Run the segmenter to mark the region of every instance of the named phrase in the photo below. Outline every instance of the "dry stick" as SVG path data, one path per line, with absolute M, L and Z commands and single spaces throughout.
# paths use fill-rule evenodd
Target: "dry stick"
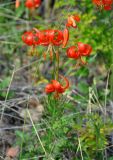
M 94 99 L 95 98 L 103 114 L 104 112 L 104 111 L 101 104 L 100 103 L 94 91 L 92 89 L 92 94 L 91 95 L 93 96 L 91 97 L 90 97 L 95 103 L 95 100 Z M 91 90 L 89 91 L 91 92 Z M 94 98 L 93 97 L 94 95 Z
M 23 119 L 16 116 L 15 116 L 8 114 L 4 113 L 5 116 L 9 117 L 13 117 L 14 118 L 22 121 Z M 1 131 L 1 127 L 0 129 Z M 0 112 L 0 114 L 1 114 L 1 113 Z
M 83 157 L 82 151 L 81 144 L 79 137 L 78 138 L 78 139 L 80 151 L 81 156 L 82 160 L 84 160 Z
M 21 98 L 17 98 L 11 99 L 6 101 L 7 106 L 11 106 L 11 107 L 15 105 L 17 106 L 15 107 L 19 108 L 21 108 L 17 105 L 22 104 L 27 101 L 25 98 L 25 97 Z M 0 106 L 1 108 L 4 102 L 2 101 L 0 101 Z M 6 91 L 8 90 L 4 90 L 2 91 Z M 11 91 L 11 88 L 10 89 Z M 16 101 L 16 104 L 15 103 Z M 0 111 L 1 111 L 1 110 L 0 109 Z
M 98 104 L 103 114 L 104 112 L 102 108 L 102 105 L 100 103 L 97 97 L 96 97 L 96 95 L 95 95 L 94 91 L 92 91 L 93 93 L 92 93 L 92 97 L 91 98 L 93 102 L 95 103 L 95 99 L 96 99 L 96 101 Z M 93 103 L 92 103 L 93 106 Z M 93 97 L 93 96 L 95 96 Z M 94 99 L 94 98 L 96 98 Z
M 0 131 L 11 130 L 15 130 L 20 129 L 21 130 L 25 129 L 32 128 L 32 125 L 26 125 L 22 126 L 18 126 L 14 127 L 7 128 L 9 127 L 1 128 Z M 51 129 L 49 127 L 45 127 L 47 128 L 39 129 L 38 132 L 45 131 L 48 129 Z M 36 126 L 40 126 L 42 125 L 36 124 Z
M 7 105 L 5 100 L 4 103 L 2 103 L 0 102 L 2 105 L 2 106 L 6 106 L 4 107 L 8 108 L 18 114 L 19 114 L 19 112 L 12 108 L 9 108 L 11 107 Z M 1 115 L 4 114 L 4 109 L 3 107 Z
M 69 95 L 67 95 L 67 97 L 69 100 L 70 101 L 74 102 L 75 103 L 82 104 L 80 101 L 76 100 L 72 97 Z
M 33 121 L 30 113 L 28 109 L 27 110 L 28 114 L 31 121 L 33 127 L 36 133 L 38 139 L 45 154 L 46 156 L 47 154 L 47 153 L 43 145 L 39 135 L 37 131 Z
M 92 88 L 89 87 L 89 97 L 87 110 L 88 113 L 91 113 L 91 105 L 92 93 L 91 94 Z
M 27 65 L 23 65 L 25 66 L 19 68 L 15 70 L 15 73 L 21 70 L 31 66 L 32 65 L 38 62 L 42 61 L 42 59 L 39 60 L 39 59 Z
M 0 41 L 0 43 L 10 44 L 15 45 L 17 45 L 17 43 L 13 42 L 4 41 Z
M 77 91 L 75 90 L 71 90 L 73 91 L 71 92 L 76 94 L 87 102 L 89 101 L 87 100 L 86 99 L 86 98 Z
M 104 150 L 107 149 L 111 148 L 112 146 L 113 148 L 113 145 L 112 145 L 105 147 Z M 102 148 L 101 148 L 97 150 L 99 150 L 100 151 L 104 149 Z
M 103 114 L 104 112 L 104 111 L 101 104 L 100 103 L 94 91 L 92 91 L 92 93 L 94 96 L 102 112 Z
M 28 109 L 27 110 L 28 114 L 31 121 L 31 122 L 36 134 L 40 144 L 46 156 L 47 156 L 47 153 L 44 147 L 39 135 L 36 128 L 31 116 L 31 115 Z M 51 160 L 55 160 L 51 157 L 50 158 Z
M 2 34 L 4 35 L 0 36 L 0 40 L 4 41 L 2 40 L 7 39 L 11 37 L 11 39 L 13 35 L 13 37 L 17 37 L 17 34 L 13 33 L 15 34 L 8 34 L 10 35 Z M 0 25 L 1 27 L 1 23 Z M 4 25 L 6 25 L 5 23 Z M 20 32 L 22 32 L 21 30 Z M 12 43 L 14 43 L 13 41 Z M 6 42 L 7 42 L 7 41 L 6 40 Z
M 11 85 L 15 72 L 15 65 L 14 68 L 11 79 L 9 85 L 9 87 L 8 87 L 5 99 L 4 103 L 5 102 L 6 103 L 9 93 Z M 1 121 L 3 118 L 3 116 L 6 105 L 4 104 L 1 117 Z
M 107 91 L 109 83 L 108 85 L 110 77 L 111 66 L 110 69 L 108 73 L 106 85 L 105 90 L 105 105 L 104 103 L 105 109 L 105 117 L 106 115 L 106 110 L 107 98 Z
M 6 17 L 11 19 L 23 21 L 21 22 L 29 22 L 27 20 L 20 18 L 19 18 L 15 16 L 7 15 L 3 13 L 0 13 L 0 16 Z
M 3 104 L 1 100 L 0 103 L 1 103 L 0 107 L 5 106 L 7 108 L 8 108 L 14 112 L 18 114 L 19 114 L 19 112 L 12 108 L 11 109 L 12 106 L 6 103 L 7 99 L 6 102 L 5 100 Z M 1 111 L 2 111 L 1 113 L 0 111 L 1 116 L 2 114 L 5 115 L 9 115 L 5 113 L 3 113 L 3 109 L 4 111 L 4 108 L 0 110 Z M 15 117 L 14 115 L 13 117 Z M 13 106 L 14 106 L 14 105 L 13 104 Z M 17 118 L 18 118 L 18 117 L 17 116 Z M 19 119 L 20 119 L 20 118 L 19 117 Z M 21 120 L 22 120 L 22 119 L 21 118 Z

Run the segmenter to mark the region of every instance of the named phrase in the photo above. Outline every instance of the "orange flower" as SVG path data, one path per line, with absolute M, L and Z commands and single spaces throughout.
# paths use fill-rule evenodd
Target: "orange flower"
M 77 15 L 72 15 L 70 16 L 69 16 L 67 21 L 66 26 L 69 27 L 77 28 L 77 23 L 75 23 L 80 21 L 80 17 Z
M 63 35 L 64 39 L 62 44 L 62 48 L 63 48 L 67 45 L 69 38 L 69 32 L 67 28 L 65 30 L 64 28 Z
M 64 93 L 67 88 L 68 90 L 69 86 L 69 82 L 67 78 L 63 76 L 60 75 L 59 77 L 63 79 L 65 84 L 66 85 L 62 85 L 59 81 L 55 80 L 51 80 L 51 83 L 47 84 L 45 88 L 45 92 L 48 94 L 54 92 L 55 92 L 55 96 L 57 99 L 59 96 L 59 94 Z M 57 97 L 56 96 L 57 94 Z
M 15 3 L 15 8 L 18 8 L 20 5 L 20 0 L 16 0 Z

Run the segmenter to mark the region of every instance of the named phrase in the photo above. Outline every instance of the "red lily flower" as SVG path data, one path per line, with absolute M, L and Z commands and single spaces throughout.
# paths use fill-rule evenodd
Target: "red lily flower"
M 22 37 L 23 42 L 29 46 L 33 46 L 32 53 L 33 53 L 36 46 L 39 45 L 48 46 L 47 53 L 49 52 L 50 54 L 51 61 L 53 58 L 53 46 L 58 46 L 62 44 L 62 47 L 65 47 L 68 41 L 69 37 L 69 32 L 67 28 L 62 32 L 61 30 L 55 30 L 51 29 L 39 31 L 39 30 L 35 28 L 34 27 L 32 31 L 28 31 L 23 34 Z M 46 54 L 44 51 L 43 57 L 44 55 L 44 59 L 46 58 Z M 58 54 L 56 54 L 56 55 L 58 59 Z M 32 55 L 34 54 L 29 54 Z
M 49 46 L 50 44 L 56 46 L 58 46 L 62 44 L 62 47 L 65 47 L 68 41 L 69 37 L 69 32 L 67 28 L 62 32 L 61 30 L 55 30 L 51 29 L 39 31 L 38 29 L 34 28 L 33 31 L 28 31 L 23 34 L 22 37 L 23 42 L 27 44 L 28 45 L 40 45 L 38 44 L 45 46 Z
M 51 31 L 50 33 L 50 38 L 53 45 L 58 46 L 62 44 L 64 39 L 62 31 L 58 30 L 53 30 L 53 35 Z
M 34 36 L 32 32 L 33 31 L 29 31 L 25 32 L 22 36 L 22 38 L 23 42 L 30 46 L 32 46 L 34 43 Z
M 101 0 L 92 0 L 94 4 L 97 4 L 95 5 L 99 6 L 103 5 L 103 1 Z
M 111 10 L 111 7 L 113 3 L 113 0 L 92 0 L 94 4 L 98 7 L 101 7 L 105 10 Z
M 111 10 L 112 9 L 110 5 L 106 5 L 105 7 L 104 5 L 104 10 Z
M 57 46 L 61 45 L 63 41 L 63 35 L 62 31 L 58 30 L 54 30 L 50 29 L 52 30 L 46 30 L 42 31 L 43 37 L 42 35 L 41 44 L 43 45 L 47 45 L 51 44 Z M 43 42 L 46 41 L 46 43 Z
M 26 0 L 25 5 L 26 7 L 30 9 L 35 8 L 40 6 L 41 2 L 41 0 Z
M 63 79 L 64 79 L 65 83 L 66 83 L 64 87 L 59 81 L 55 80 L 51 80 L 51 83 L 47 84 L 45 88 L 45 92 L 48 94 L 54 92 L 56 93 L 58 99 L 59 95 L 59 94 L 64 93 L 67 88 L 69 88 L 69 82 L 67 78 L 63 76 L 59 76 Z
M 39 32 L 35 27 L 34 29 L 37 33 L 38 32 L 41 46 L 42 45 L 47 46 L 51 44 L 52 45 L 58 46 L 62 44 L 64 39 L 64 37 L 62 31 L 58 30 L 48 29 L 49 30 L 44 30 Z
M 40 44 L 46 46 L 48 46 L 50 44 L 49 35 L 49 30 L 42 30 L 44 31 L 40 31 L 39 34 Z
M 23 42 L 30 46 L 35 45 L 39 45 L 40 44 L 40 40 L 39 37 L 40 39 L 39 34 L 40 32 L 33 33 L 33 31 L 29 31 L 25 32 L 22 36 L 22 38 Z
M 35 6 L 35 7 L 39 7 L 41 3 L 41 0 L 34 0 Z
M 71 46 L 71 47 L 67 49 L 67 56 L 70 58 L 72 58 L 77 59 L 81 57 L 79 56 L 81 56 L 79 51 L 78 51 L 76 46 Z
M 54 84 L 47 84 L 45 88 L 45 92 L 48 94 L 49 93 L 51 93 L 55 91 L 55 89 L 53 85 Z
M 89 56 L 90 55 L 92 51 L 92 48 L 89 44 L 85 44 L 81 42 L 79 42 L 78 41 L 77 46 L 71 46 L 71 47 L 67 49 L 67 56 L 70 58 L 76 59 L 80 59 L 83 65 L 84 64 L 87 63 L 82 60 L 82 56 Z
M 60 84 L 61 83 L 56 80 L 52 80 L 52 83 L 54 87 L 56 92 L 61 93 L 65 92 L 64 91 L 64 90 L 63 86 Z
M 92 47 L 88 44 L 85 44 L 81 42 L 78 42 L 78 51 L 80 52 L 81 56 L 89 56 L 92 51 Z

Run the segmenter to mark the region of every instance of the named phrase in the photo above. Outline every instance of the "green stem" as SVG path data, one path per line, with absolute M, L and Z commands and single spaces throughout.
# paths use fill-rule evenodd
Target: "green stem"
M 55 79 L 56 77 L 56 60 L 54 52 L 53 54 L 53 63 L 54 61 L 53 65 L 54 69 L 53 67 L 53 74 L 52 78 Z M 52 53 L 53 51 L 53 47 L 51 45 L 52 49 Z
M 113 102 L 113 48 L 109 51 L 111 51 L 111 63 L 110 70 L 111 68 L 110 81 L 110 97 Z M 112 27 L 113 24 L 111 20 L 113 17 L 113 13 L 109 18 L 110 27 Z M 113 31 L 112 29 L 112 33 L 111 36 L 112 34 L 111 39 L 112 47 L 113 45 L 113 40 L 112 42 L 113 36 Z
M 59 80 L 59 54 L 60 53 L 56 52 L 56 56 L 57 68 L 56 76 L 56 80 Z
M 55 77 L 58 82 L 59 79 L 59 51 L 56 51 L 53 46 L 53 49 L 55 57 Z
M 112 61 L 111 69 L 110 82 L 110 95 L 112 102 L 113 100 L 113 58 Z

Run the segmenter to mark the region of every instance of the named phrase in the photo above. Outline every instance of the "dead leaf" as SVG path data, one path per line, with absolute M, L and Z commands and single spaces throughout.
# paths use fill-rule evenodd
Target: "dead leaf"
M 11 157 L 12 158 L 16 157 L 19 153 L 19 147 L 17 145 L 16 147 L 12 147 L 7 149 L 6 154 L 7 157 Z

